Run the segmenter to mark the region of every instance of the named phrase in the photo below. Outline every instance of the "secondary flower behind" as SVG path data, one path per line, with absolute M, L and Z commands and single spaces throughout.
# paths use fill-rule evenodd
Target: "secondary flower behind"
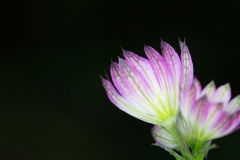
M 186 43 L 180 41 L 181 53 L 181 59 L 172 47 L 164 41 L 161 41 L 161 45 L 163 56 L 160 55 L 156 50 L 149 46 L 144 46 L 145 53 L 148 59 L 139 56 L 129 51 L 123 50 L 124 59 L 119 58 L 119 63 L 112 62 L 110 69 L 113 84 L 108 80 L 102 78 L 102 82 L 108 96 L 112 103 L 114 103 L 118 108 L 135 117 L 146 122 L 163 126 L 170 124 L 175 122 L 180 111 L 179 104 L 179 98 L 180 90 L 185 90 L 192 84 L 193 78 L 193 66 L 190 54 Z
M 193 132 L 197 138 L 197 139 L 202 140 L 209 140 L 217 138 L 222 137 L 234 131 L 238 128 L 240 120 L 240 95 L 235 98 L 229 102 L 231 97 L 231 93 L 229 84 L 223 85 L 216 89 L 215 85 L 213 81 L 208 84 L 202 91 L 200 83 L 196 78 L 191 87 L 182 95 L 181 102 L 181 111 L 184 117 L 191 125 L 193 129 Z

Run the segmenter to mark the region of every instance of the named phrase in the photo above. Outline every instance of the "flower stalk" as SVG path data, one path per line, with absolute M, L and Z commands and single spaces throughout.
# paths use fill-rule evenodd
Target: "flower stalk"
M 192 156 L 190 151 L 182 135 L 182 134 L 179 129 L 176 123 L 172 123 L 174 124 L 171 124 L 168 126 L 175 140 L 179 147 L 179 149 L 181 153 L 186 160 L 192 160 Z

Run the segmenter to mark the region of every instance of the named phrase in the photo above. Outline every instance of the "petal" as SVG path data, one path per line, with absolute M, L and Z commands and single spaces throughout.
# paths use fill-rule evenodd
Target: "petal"
M 194 106 L 200 94 L 201 88 L 201 86 L 198 80 L 196 79 L 195 79 L 193 84 L 191 86 L 187 91 L 181 93 L 180 104 L 181 111 L 184 118 L 189 122 L 191 121 L 190 118 L 192 116 L 190 112 L 191 108 L 196 106 Z
M 239 125 L 240 115 L 240 111 L 237 111 L 237 112 L 233 114 L 223 113 L 221 119 L 217 121 L 215 128 L 215 129 L 212 130 L 213 134 L 211 135 L 211 139 L 219 138 L 227 135 L 235 131 L 236 129 Z
M 211 97 L 213 93 L 214 93 L 216 89 L 214 81 L 212 81 L 202 90 L 201 95 L 202 96 L 206 95 L 207 97 Z
M 179 102 L 178 101 L 179 91 L 179 87 L 181 72 L 181 63 L 180 59 L 178 55 L 175 51 L 170 45 L 165 42 L 161 40 L 161 44 L 163 55 L 167 65 L 169 67 L 171 74 L 172 72 L 174 87 L 174 97 L 177 97 L 174 100 L 174 104 L 175 106 L 178 105 Z
M 148 60 L 133 53 L 129 51 L 123 50 L 123 54 L 127 62 L 131 68 L 135 68 L 138 72 L 140 72 L 153 91 L 156 96 L 160 102 L 159 103 L 163 105 L 165 102 L 164 98 L 163 100 L 164 95 L 161 92 L 159 88 L 159 86 L 153 70 L 149 61 Z
M 224 127 L 221 127 L 222 131 L 221 129 L 222 133 L 221 136 L 224 136 L 231 133 L 236 130 L 237 127 L 239 127 L 240 119 L 240 111 L 235 112 L 234 114 L 230 114 L 227 118 L 227 120 L 225 124 L 224 123 Z
M 165 114 L 166 110 L 165 106 L 160 106 L 159 102 L 154 94 L 154 93 L 140 72 L 138 72 L 135 68 L 130 66 L 126 61 L 120 58 L 119 59 L 120 75 L 123 80 L 127 90 L 129 91 L 131 96 L 129 100 L 129 101 L 133 101 L 135 102 L 145 110 L 152 116 L 157 117 L 160 119 L 165 118 Z
M 126 88 L 124 83 L 120 75 L 119 66 L 117 63 L 112 61 L 111 63 L 110 70 L 111 76 L 114 84 L 117 89 L 123 96 L 128 94 L 129 93 Z
M 106 91 L 108 97 L 113 104 L 117 105 L 118 97 L 120 97 L 120 95 L 114 87 L 111 82 L 107 80 L 102 77 L 101 76 L 102 84 L 103 86 Z
M 138 96 L 136 96 L 135 92 L 131 90 L 128 90 L 130 89 L 126 87 L 128 87 L 121 76 L 118 63 L 112 62 L 110 69 L 112 78 L 114 83 L 114 84 L 118 90 L 121 94 L 121 96 L 125 98 L 126 100 L 130 102 L 134 105 L 137 106 L 146 113 L 150 115 L 154 115 L 156 116 L 155 112 L 152 111 L 150 107 L 146 106 L 148 105 L 139 100 Z
M 161 40 L 161 45 L 163 53 L 164 58 L 166 62 L 169 66 L 172 74 L 173 74 L 174 80 L 175 81 L 178 83 L 180 81 L 181 69 L 181 63 L 180 59 L 178 55 L 175 51 L 170 45 L 165 42 Z
M 144 49 L 147 56 L 150 62 L 153 69 L 159 85 L 161 91 L 162 91 L 166 98 L 166 102 L 168 102 L 165 104 L 167 108 L 171 109 L 171 108 L 176 111 L 178 110 L 178 106 L 174 104 L 176 100 L 174 99 L 179 98 L 174 96 L 174 88 L 173 77 L 170 69 L 166 62 L 160 54 L 155 50 L 151 47 L 145 45 Z
M 225 84 L 225 85 L 220 86 L 213 94 L 210 98 L 211 101 L 214 102 L 227 104 L 229 101 L 231 97 L 231 90 L 229 84 Z
M 111 102 L 117 106 L 118 108 L 131 115 L 139 119 L 149 123 L 156 124 L 158 123 L 156 118 L 147 113 L 147 112 L 137 105 L 135 105 L 127 100 L 119 94 L 110 81 L 107 80 L 101 77 L 103 86 L 105 88 L 107 95 Z
M 199 133 L 201 130 L 203 126 L 203 124 L 206 120 L 207 115 L 206 114 L 206 110 L 208 109 L 205 109 L 210 107 L 207 103 L 207 97 L 205 96 L 201 98 L 197 101 L 193 103 L 190 111 L 190 122 L 196 134 L 200 134 Z M 198 136 L 197 136 L 198 138 L 200 137 Z
M 224 108 L 226 112 L 230 113 L 231 114 L 232 114 L 237 111 L 240 110 L 240 95 L 237 96 L 233 99 L 232 99 L 228 105 Z
M 182 64 L 181 75 L 180 86 L 185 90 L 189 87 L 190 87 L 193 81 L 193 65 L 190 53 L 188 48 L 185 42 L 186 41 L 182 42 L 179 40 L 181 51 L 181 60 Z
M 202 116 L 200 123 L 201 121 L 201 131 L 199 131 L 199 137 L 200 135 L 202 140 L 207 140 L 212 139 L 215 133 L 215 131 L 219 126 L 220 123 L 227 118 L 225 112 L 224 114 L 223 105 L 220 103 L 213 103 L 208 101 L 208 103 L 206 103 L 206 106 L 204 110 L 203 111 L 203 118 Z

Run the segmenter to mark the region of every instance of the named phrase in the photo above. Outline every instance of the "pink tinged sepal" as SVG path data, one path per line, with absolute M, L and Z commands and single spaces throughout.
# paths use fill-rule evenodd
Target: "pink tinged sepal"
M 154 125 L 154 126 L 151 130 L 151 131 L 153 138 L 157 144 L 160 144 L 160 146 L 165 148 L 165 147 L 173 149 L 177 149 L 178 147 L 178 146 L 174 138 L 169 131 L 164 128 L 160 126 Z
M 181 50 L 181 60 L 182 64 L 181 69 L 181 76 L 180 85 L 183 90 L 187 90 L 191 85 L 193 81 L 194 77 L 193 72 L 193 65 L 191 56 L 188 48 L 185 42 L 186 41 L 182 42 L 179 40 L 179 42 Z

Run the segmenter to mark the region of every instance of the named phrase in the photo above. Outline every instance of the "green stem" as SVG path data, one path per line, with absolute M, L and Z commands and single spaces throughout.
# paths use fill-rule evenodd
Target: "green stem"
M 195 145 L 194 152 L 194 156 L 193 160 L 203 160 L 205 155 L 205 152 L 204 152 L 200 150 L 203 149 L 204 141 L 197 140 L 196 144 Z
M 195 145 L 194 153 L 198 152 L 201 148 L 203 143 L 203 141 L 197 140 L 196 144 Z

